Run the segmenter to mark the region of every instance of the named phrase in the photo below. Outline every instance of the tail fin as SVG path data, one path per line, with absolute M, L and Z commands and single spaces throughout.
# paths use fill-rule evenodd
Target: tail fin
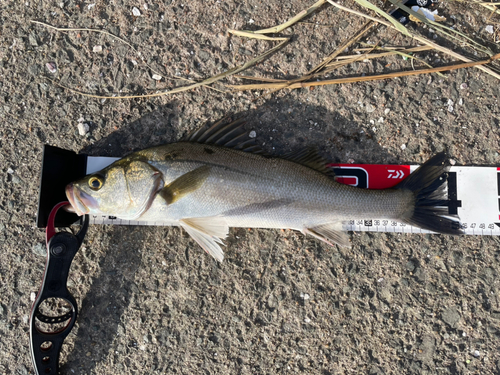
M 397 185 L 394 189 L 405 189 L 413 192 L 415 199 L 415 205 L 402 219 L 405 223 L 435 232 L 456 235 L 463 234 L 459 224 L 459 217 L 449 214 L 448 208 L 447 185 L 447 173 L 450 166 L 447 155 L 443 152 L 434 156 L 421 166 L 407 178 Z

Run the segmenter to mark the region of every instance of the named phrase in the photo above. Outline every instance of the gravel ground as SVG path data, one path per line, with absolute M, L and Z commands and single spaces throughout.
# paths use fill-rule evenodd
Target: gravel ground
M 94 1 L 2 1 L 0 5 L 0 168 L 0 374 L 33 374 L 29 353 L 29 317 L 33 293 L 38 290 L 44 268 L 43 247 L 45 233 L 34 225 L 43 144 L 49 144 L 94 155 L 122 156 L 130 151 L 178 139 L 188 131 L 230 113 L 248 114 L 259 143 L 269 152 L 278 154 L 313 143 L 331 160 L 376 163 L 419 163 L 444 148 L 461 165 L 500 165 L 498 81 L 476 69 L 382 81 L 276 93 L 265 96 L 258 92 L 232 93 L 203 88 L 173 96 L 128 100 L 105 100 L 86 98 L 54 85 L 47 77 L 79 90 L 102 94 L 151 92 L 187 83 L 179 79 L 201 80 L 239 64 L 270 47 L 267 41 L 250 41 L 227 35 L 227 28 L 255 29 L 279 24 L 311 4 L 303 1 L 180 1 L 147 2 L 126 0 Z M 294 231 L 232 229 L 227 242 L 225 262 L 219 265 L 178 228 L 91 226 L 84 246 L 74 259 L 69 284 L 81 307 L 79 319 L 60 354 L 63 374 L 254 374 L 295 373 L 334 374 L 489 374 L 500 373 L 500 255 L 498 238 L 352 233 L 352 249 L 332 248 Z M 355 33 L 365 21 L 327 6 L 283 34 L 294 35 L 292 44 L 248 73 L 282 79 L 300 76 Z M 498 26 L 499 17 L 466 3 L 442 2 L 439 9 L 449 24 L 500 52 L 493 35 L 484 30 L 487 24 Z M 357 63 L 336 73 L 339 77 L 412 68 L 411 63 L 398 57 Z M 105 29 L 132 43 L 140 55 L 110 36 L 82 31 L 61 33 L 29 22 L 34 19 L 57 26 Z M 416 44 L 380 26 L 362 40 L 395 45 Z M 432 52 L 418 55 L 436 66 L 449 60 Z M 89 126 L 87 135 L 79 135 L 78 122 Z M 56 73 L 49 72 L 46 63 L 53 63 Z M 155 72 L 163 77 L 160 82 L 151 78 Z M 133 6 L 141 15 L 133 16 Z

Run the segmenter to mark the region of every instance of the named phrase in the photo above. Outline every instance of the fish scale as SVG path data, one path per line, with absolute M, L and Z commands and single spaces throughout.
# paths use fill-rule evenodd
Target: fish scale
M 399 218 L 412 199 L 410 195 L 398 190 L 382 191 L 366 191 L 340 184 L 328 177 L 312 169 L 287 160 L 258 156 L 249 158 L 247 153 L 240 151 L 223 149 L 215 146 L 185 143 L 168 145 L 139 152 L 148 162 L 163 173 L 165 184 L 169 184 L 182 175 L 203 165 L 211 166 L 211 175 L 200 190 L 194 192 L 186 199 L 180 201 L 168 208 L 163 199 L 159 195 L 155 200 L 150 210 L 141 217 L 141 221 L 161 221 L 172 224 L 185 217 L 198 217 L 224 215 L 228 210 L 233 213 L 225 218 L 229 227 L 289 228 L 301 230 L 305 227 L 351 218 L 355 215 L 365 214 L 388 219 Z M 170 151 L 175 152 L 179 158 L 167 161 L 161 160 L 163 154 Z M 260 209 L 246 214 L 245 209 L 249 205 L 260 205 Z M 214 152 L 209 154 L 204 150 L 208 148 Z M 277 205 L 277 201 L 284 204 Z

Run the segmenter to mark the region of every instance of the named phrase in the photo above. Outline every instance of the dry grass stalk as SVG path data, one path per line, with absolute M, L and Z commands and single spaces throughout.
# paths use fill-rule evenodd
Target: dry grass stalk
M 140 58 L 144 64 L 146 66 L 153 72 L 160 75 L 163 75 L 163 73 L 159 72 L 146 63 L 140 52 L 135 49 L 134 46 L 125 40 L 111 33 L 104 30 L 97 29 L 81 28 L 64 28 L 56 27 L 46 23 L 34 20 L 30 20 L 31 23 L 37 24 L 54 30 L 60 32 L 77 32 L 81 31 L 99 33 L 116 39 L 125 44 L 135 52 Z
M 470 62 L 447 66 L 411 71 L 396 72 L 392 73 L 376 75 L 355 77 L 309 82 L 300 82 L 291 84 L 283 83 L 252 84 L 246 85 L 228 86 L 231 88 L 239 91 L 271 89 L 274 90 L 285 88 L 291 89 L 311 87 L 338 84 L 373 81 L 408 76 L 448 71 L 484 65 L 492 61 L 500 58 L 500 53 L 487 60 L 474 62 Z
M 288 38 L 276 46 L 270 49 L 264 53 L 240 66 L 235 67 L 225 72 L 219 74 L 197 83 L 186 86 L 178 87 L 168 91 L 164 91 L 152 94 L 136 95 L 112 96 L 98 95 L 85 93 L 68 87 L 52 80 L 53 83 L 65 89 L 77 94 L 87 97 L 105 99 L 121 99 L 144 98 L 157 97 L 188 91 L 203 86 L 208 85 L 230 76 L 236 74 L 249 68 L 252 66 L 257 64 L 281 48 L 288 43 Z
M 400 49 L 393 49 L 386 52 L 374 53 L 369 54 L 364 56 L 365 59 L 372 59 L 376 58 L 385 57 L 397 54 L 409 54 L 411 53 L 431 50 L 434 48 L 427 46 L 418 46 L 416 47 Z M 343 55 L 336 58 L 338 60 L 351 59 L 360 55 Z M 360 48 L 355 50 L 360 52 L 368 50 L 372 50 L 374 48 Z M 376 50 L 381 50 L 383 51 L 389 49 L 386 47 L 377 47 Z
M 457 59 L 466 62 L 472 62 L 472 60 L 460 54 L 445 47 L 441 46 L 426 38 L 418 35 L 411 36 L 416 40 L 431 47 Z M 383 24 L 388 27 L 395 29 L 390 22 L 376 18 L 346 7 L 339 4 L 332 0 L 327 0 L 330 4 L 338 8 L 343 10 L 377 22 Z M 474 65 L 474 67 L 479 69 L 492 76 L 500 80 L 500 75 L 487 67 L 481 65 Z

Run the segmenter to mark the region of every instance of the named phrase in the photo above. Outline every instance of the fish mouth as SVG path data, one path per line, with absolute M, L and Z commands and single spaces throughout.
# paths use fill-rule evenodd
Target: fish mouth
M 92 197 L 86 193 L 74 187 L 74 183 L 69 183 L 65 189 L 66 195 L 69 201 L 71 206 L 66 209 L 66 211 L 76 213 L 79 217 L 89 213 L 91 208 L 97 208 L 97 201 Z

